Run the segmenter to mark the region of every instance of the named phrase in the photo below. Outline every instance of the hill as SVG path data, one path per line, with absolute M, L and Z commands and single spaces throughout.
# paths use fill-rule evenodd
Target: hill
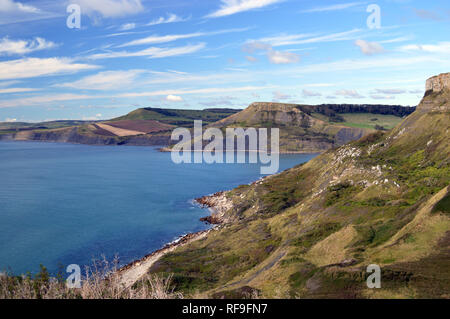
M 266 127 L 276 127 L 280 129 L 280 152 L 322 152 L 331 148 L 342 145 L 350 141 L 358 139 L 376 130 L 386 130 L 392 128 L 402 120 L 400 116 L 411 113 L 415 108 L 394 106 L 390 107 L 386 106 L 326 105 L 315 106 L 292 104 L 258 102 L 252 104 L 244 110 L 210 125 L 224 130 L 229 127 L 253 127 L 257 128 Z
M 0 123 L 0 139 L 7 140 L 32 140 L 99 145 L 128 145 L 149 146 L 153 145 L 166 146 L 170 144 L 171 131 L 177 126 L 192 127 L 194 119 L 200 119 L 207 123 L 215 122 L 239 111 L 232 109 L 179 110 L 154 108 L 142 108 L 131 112 L 124 116 L 106 121 L 61 121 L 37 123 Z
M 359 138 L 376 130 L 386 130 L 393 127 L 401 121 L 403 115 L 411 113 L 415 108 L 396 106 L 374 105 L 334 105 L 330 104 L 314 106 L 290 104 L 270 103 L 254 103 L 244 110 L 225 109 L 185 110 L 153 108 L 143 108 L 135 110 L 124 116 L 106 121 L 94 121 L 90 122 L 76 121 L 60 121 L 40 123 L 0 123 L 0 139 L 49 141 L 99 145 L 133 145 L 148 146 L 152 145 L 167 146 L 173 143 L 170 139 L 172 130 L 176 127 L 192 128 L 195 120 L 202 120 L 204 125 L 223 128 L 236 126 L 247 127 L 277 127 L 281 128 L 280 143 L 280 152 L 321 152 Z
M 216 109 L 194 110 L 165 109 L 157 108 L 142 108 L 137 110 L 133 111 L 126 115 L 112 120 L 110 121 L 131 120 L 154 120 L 166 124 L 185 127 L 193 127 L 193 120 L 201 120 L 206 124 L 213 123 L 240 111 L 236 109 Z
M 183 246 L 164 256 L 151 267 L 150 273 L 163 275 L 172 274 L 178 291 L 198 296 L 221 297 L 245 297 L 246 293 L 270 297 L 325 298 L 450 298 L 450 209 L 449 205 L 450 179 L 450 72 L 427 80 L 427 93 L 416 110 L 389 132 L 378 131 L 336 149 L 327 151 L 309 162 L 251 184 L 205 198 L 199 202 L 216 207 L 215 220 L 221 222 L 219 228 L 204 238 Z M 378 264 L 382 269 L 381 289 L 368 289 L 366 285 L 366 267 L 371 264 Z M 222 124 L 231 125 L 245 119 L 248 124 L 261 119 L 238 114 L 222 121 Z

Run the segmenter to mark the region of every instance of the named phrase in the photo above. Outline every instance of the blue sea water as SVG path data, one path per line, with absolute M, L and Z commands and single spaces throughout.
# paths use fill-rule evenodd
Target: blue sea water
M 39 271 L 39 264 L 43 264 L 54 274 L 58 269 L 58 264 L 65 265 L 73 264 L 90 265 L 93 259 L 99 259 L 103 254 L 108 260 L 118 255 L 121 265 L 140 258 L 182 235 L 208 228 L 198 220 L 210 213 L 194 204 L 192 199 L 252 182 L 261 177 L 259 164 L 173 164 L 169 153 L 163 153 L 152 147 L 128 147 L 94 146 L 51 143 L 17 142 L 0 142 L 0 270 L 8 270 L 15 274 Z M 317 154 L 280 154 L 280 171 L 312 159 Z

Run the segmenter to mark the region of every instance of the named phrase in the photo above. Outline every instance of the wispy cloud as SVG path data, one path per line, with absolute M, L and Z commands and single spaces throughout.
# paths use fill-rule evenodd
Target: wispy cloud
M 340 90 L 335 92 L 335 95 L 341 96 L 349 98 L 358 98 L 356 99 L 364 98 L 364 96 L 360 95 L 357 91 L 353 90 L 347 90 L 343 89 L 345 90 Z
M 373 92 L 376 94 L 383 94 L 394 95 L 406 93 L 406 90 L 402 89 L 377 89 Z
M 7 79 L 34 78 L 32 77 L 46 76 L 60 74 L 79 72 L 79 71 L 96 69 L 99 66 L 94 65 L 75 63 L 70 59 L 64 58 L 26 58 L 22 59 L 0 62 L 0 80 Z
M 396 98 L 395 96 L 389 95 L 385 95 L 373 94 L 369 96 L 372 97 L 370 98 L 377 100 L 391 100 Z
M 54 42 L 45 40 L 45 39 L 38 37 L 31 40 L 12 40 L 7 37 L 2 38 L 4 39 L 0 39 L 0 55 L 22 55 L 41 50 L 48 49 L 56 47 L 56 44 Z
M 37 91 L 40 89 L 32 88 L 7 88 L 5 89 L 0 89 L 0 94 L 6 94 L 17 93 L 30 92 Z
M 308 90 L 304 89 L 303 89 L 302 93 L 304 97 L 317 97 L 322 96 L 322 94 L 318 92 Z
M 265 43 L 257 41 L 248 42 L 243 45 L 242 48 L 243 51 L 251 54 L 255 52 L 260 50 L 262 51 L 266 51 L 267 56 L 270 63 L 275 64 L 285 64 L 296 63 L 300 61 L 300 56 L 297 54 L 292 52 L 286 51 L 285 52 L 281 51 L 274 50 L 270 44 Z
M 273 94 L 273 101 L 280 101 L 292 99 L 292 96 L 281 92 L 279 91 L 274 91 Z
M 147 37 L 131 41 L 117 47 L 124 47 L 141 45 L 150 44 L 155 44 L 166 43 L 184 39 L 196 38 L 197 37 L 211 36 L 229 33 L 234 33 L 246 31 L 249 29 L 247 28 L 240 28 L 236 29 L 227 29 L 215 31 L 205 32 L 197 32 L 185 34 L 160 35 L 154 35 Z
M 39 13 L 40 11 L 39 9 L 33 6 L 26 4 L 21 3 L 23 2 L 16 2 L 12 0 L 0 0 L 0 12 L 7 12 L 12 13 L 16 12 L 35 13 Z
M 159 18 L 154 20 L 147 24 L 147 26 L 152 26 L 161 24 L 165 24 L 179 22 L 183 22 L 189 20 L 189 18 L 184 18 L 180 17 L 175 14 L 171 13 L 166 17 L 159 17 Z
M 359 47 L 362 53 L 366 55 L 372 55 L 382 53 L 385 51 L 383 47 L 379 43 L 375 42 L 370 42 L 363 40 L 359 39 L 355 41 L 355 45 Z
M 124 16 L 136 14 L 144 11 L 144 7 L 141 0 L 73 0 L 72 3 L 79 4 L 82 9 L 82 12 L 92 16 L 93 15 L 100 15 L 101 17 L 108 18 L 122 17 Z
M 298 54 L 291 52 L 285 52 L 273 50 L 269 50 L 267 54 L 270 62 L 273 64 L 285 64 L 296 63 L 300 61 L 300 57 Z
M 315 36 L 314 34 L 300 34 L 286 35 L 286 34 L 273 37 L 268 37 L 257 40 L 261 42 L 268 43 L 274 47 L 281 46 L 303 44 L 315 43 L 340 41 L 353 40 L 361 33 L 362 29 L 353 29 L 348 31 L 328 34 L 326 35 Z
M 300 12 L 304 13 L 323 12 L 331 11 L 335 11 L 342 10 L 357 6 L 364 4 L 365 3 L 357 2 L 353 2 L 349 3 L 345 3 L 327 6 L 316 7 L 311 9 L 303 10 Z
M 67 101 L 79 100 L 90 99 L 95 98 L 95 96 L 88 95 L 72 94 L 56 94 L 52 95 L 44 95 L 31 97 L 27 98 L 15 99 L 0 101 L 0 108 L 5 108 L 25 106 L 29 106 L 41 104 L 47 104 L 56 102 Z
M 139 74 L 146 72 L 143 70 L 129 70 L 127 71 L 108 71 L 100 72 L 96 74 L 84 77 L 77 81 L 65 83 L 56 86 L 78 89 L 87 90 L 108 90 L 124 88 L 128 87 L 133 84 Z
M 449 54 L 450 52 L 450 42 L 440 42 L 436 44 L 414 44 L 402 46 L 398 50 L 405 51 L 415 51 L 431 53 Z
M 220 8 L 217 11 L 213 12 L 206 16 L 208 18 L 214 18 L 227 16 L 250 10 L 261 8 L 277 3 L 284 1 L 282 0 L 221 0 L 222 4 Z
M 39 8 L 33 4 L 25 3 L 21 1 L 7 0 L 0 0 L 0 25 L 10 24 L 36 20 L 52 18 L 62 16 L 64 15 L 60 13 L 55 13 L 47 12 Z
M 127 23 L 122 25 L 121 25 L 119 29 L 119 31 L 127 31 L 132 30 L 136 28 L 136 24 L 134 23 Z
M 189 54 L 197 52 L 204 48 L 205 48 L 205 43 L 200 43 L 195 45 L 189 45 L 177 47 L 169 48 L 151 47 L 143 50 L 131 52 L 129 51 L 113 51 L 111 52 L 94 54 L 87 57 L 89 59 L 94 59 L 92 60 L 101 59 L 119 58 L 134 57 L 162 58 L 171 57 Z
M 273 88 L 273 86 L 242 86 L 238 87 L 225 87 L 213 88 L 191 89 L 167 90 L 158 91 L 142 92 L 126 93 L 115 96 L 121 98 L 140 97 L 144 97 L 161 96 L 172 95 L 195 94 L 202 94 L 225 93 L 253 91 Z

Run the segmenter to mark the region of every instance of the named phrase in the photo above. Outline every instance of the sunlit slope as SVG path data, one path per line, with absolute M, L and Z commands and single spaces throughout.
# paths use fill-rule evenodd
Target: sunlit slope
M 427 83 L 428 90 L 418 109 L 390 132 L 376 132 L 334 150 L 328 151 L 309 162 L 254 184 L 242 186 L 226 194 L 234 204 L 227 214 L 229 223 L 203 240 L 191 244 L 163 257 L 150 271 L 157 273 L 173 273 L 178 289 L 195 294 L 219 297 L 223 296 L 238 297 L 244 293 L 257 291 L 266 297 L 335 298 L 420 298 L 427 297 L 450 298 L 450 226 L 449 209 L 450 153 L 449 133 L 450 117 L 449 86 L 431 89 Z M 368 289 L 365 282 L 367 265 L 375 263 L 382 267 L 382 289 Z M 444 73 L 442 83 L 450 75 Z

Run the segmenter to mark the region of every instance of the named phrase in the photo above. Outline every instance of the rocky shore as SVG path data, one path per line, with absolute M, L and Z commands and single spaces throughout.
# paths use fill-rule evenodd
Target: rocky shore
M 201 207 L 210 209 L 211 215 L 200 219 L 201 221 L 206 222 L 210 224 L 216 225 L 224 223 L 228 221 L 226 214 L 233 206 L 232 200 L 227 197 L 227 192 L 217 192 L 217 193 L 199 198 L 198 197 L 195 201 L 202 206 Z

